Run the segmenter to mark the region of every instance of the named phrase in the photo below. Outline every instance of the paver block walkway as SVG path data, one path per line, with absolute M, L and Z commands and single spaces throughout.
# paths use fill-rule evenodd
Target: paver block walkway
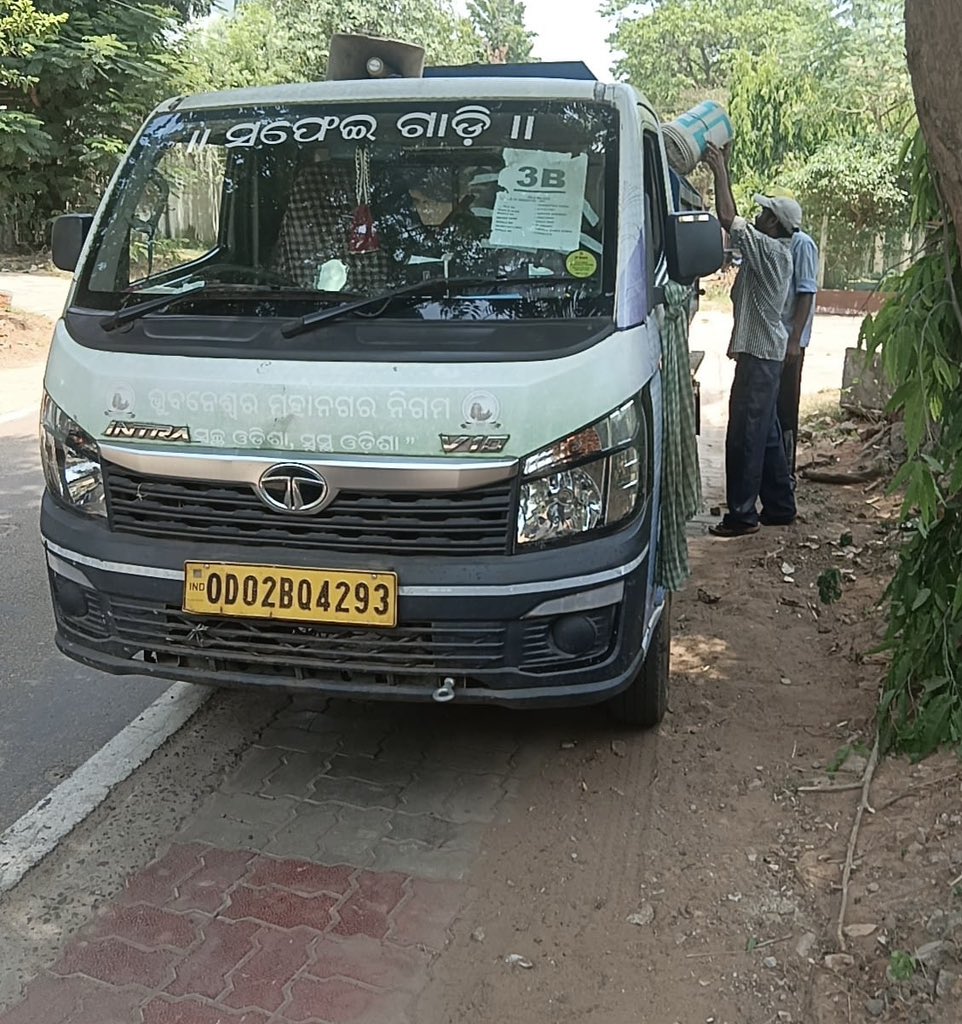
M 302 702 L 277 718 L 218 791 L 210 797 L 160 855 L 126 882 L 125 889 L 67 944 L 59 960 L 28 985 L 23 1000 L 0 1015 L 1 1024 L 404 1024 L 466 896 L 465 876 L 479 849 L 484 827 L 495 819 L 508 795 L 512 748 L 480 741 L 474 748 L 461 736 L 440 737 L 412 745 L 388 715 L 329 714 Z

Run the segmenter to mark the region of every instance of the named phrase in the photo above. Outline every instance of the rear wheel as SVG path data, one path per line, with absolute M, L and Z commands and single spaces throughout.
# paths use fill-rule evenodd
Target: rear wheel
M 643 664 L 629 686 L 610 701 L 611 710 L 615 718 L 624 724 L 642 727 L 652 727 L 661 722 L 667 710 L 670 667 L 670 652 L 671 626 L 670 621 L 671 597 L 668 593 L 663 611 L 652 636 L 647 655 Z

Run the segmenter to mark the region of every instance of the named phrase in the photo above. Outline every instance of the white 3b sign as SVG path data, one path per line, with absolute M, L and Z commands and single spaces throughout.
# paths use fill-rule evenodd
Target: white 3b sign
M 566 253 L 579 249 L 588 160 L 586 153 L 576 156 L 566 153 L 506 148 L 503 152 L 505 167 L 497 177 L 501 188 L 495 200 L 490 243 L 495 246 L 549 250 Z

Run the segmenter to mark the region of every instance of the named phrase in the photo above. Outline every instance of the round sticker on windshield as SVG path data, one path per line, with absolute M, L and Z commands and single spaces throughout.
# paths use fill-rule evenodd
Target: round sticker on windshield
M 584 250 L 577 250 L 568 255 L 565 262 L 566 268 L 570 275 L 577 278 L 588 278 L 596 272 L 598 264 L 596 258 L 591 252 Z

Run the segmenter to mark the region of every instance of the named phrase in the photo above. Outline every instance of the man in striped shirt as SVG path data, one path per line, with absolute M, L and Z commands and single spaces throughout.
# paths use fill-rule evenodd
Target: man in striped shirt
M 789 334 L 782 319 L 791 284 L 793 269 L 791 238 L 801 225 L 801 209 L 795 200 L 784 197 L 755 196 L 761 211 L 753 226 L 737 213 L 727 166 L 727 153 L 710 144 L 705 158 L 713 173 L 718 219 L 744 258 L 732 291 L 734 327 L 728 354 L 737 362 L 731 394 L 726 442 L 726 485 L 728 510 L 721 522 L 709 529 L 714 536 L 734 538 L 759 531 L 759 522 L 765 525 L 790 525 L 796 514 L 794 494 L 777 414 L 777 401 Z M 761 515 L 756 507 L 760 498 Z

